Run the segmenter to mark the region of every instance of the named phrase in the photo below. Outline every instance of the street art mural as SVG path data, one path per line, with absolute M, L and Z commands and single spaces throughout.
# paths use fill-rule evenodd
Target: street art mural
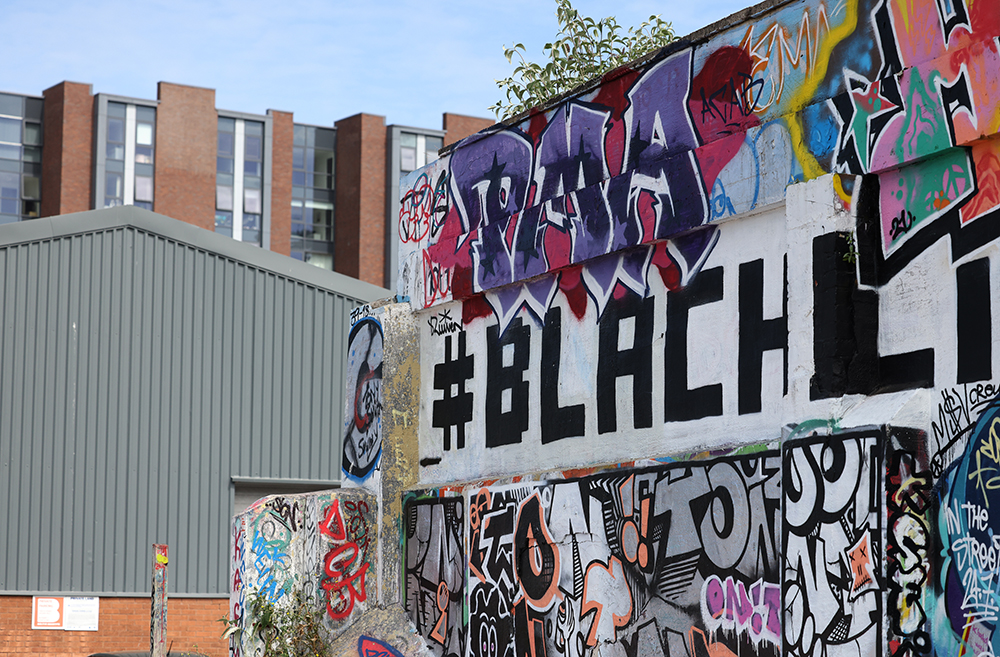
M 462 497 L 419 497 L 411 495 L 404 502 L 404 566 L 405 596 L 404 607 L 419 632 L 428 642 L 434 654 L 440 657 L 464 657 L 466 653 L 466 625 L 464 607 L 465 573 L 465 506 Z
M 558 104 L 470 138 L 402 182 L 405 272 L 399 294 L 408 296 L 421 328 L 420 504 L 466 510 L 461 529 L 445 512 L 419 511 L 456 545 L 465 530 L 465 647 L 468 655 L 779 655 L 994 656 L 1000 649 L 993 492 L 1000 484 L 995 298 L 999 251 L 1000 5 L 991 1 L 867 0 L 835 4 L 812 0 L 776 6 L 693 44 L 681 42 L 639 66 L 623 68 Z M 440 654 L 460 649 L 429 638 L 442 613 L 420 560 L 407 561 L 406 595 L 436 614 L 416 626 Z
M 558 104 L 468 138 L 400 184 L 400 296 L 419 327 L 419 387 L 416 480 L 402 496 L 402 521 L 379 534 L 399 544 L 400 604 L 429 650 L 440 657 L 741 656 L 995 657 L 1000 651 L 999 501 L 1000 479 L 1000 321 L 991 304 L 1000 292 L 1000 4 L 995 0 L 802 0 L 768 7 L 691 42 L 680 41 L 633 67 L 619 69 Z M 382 408 L 375 377 L 381 352 L 414 347 L 383 340 L 377 312 L 363 306 L 354 316 L 343 468 L 349 485 L 381 486 L 376 439 Z M 264 532 L 249 520 L 233 530 L 246 544 L 263 535 L 259 553 L 234 553 L 234 580 L 277 595 L 293 569 L 281 555 L 287 530 Z M 316 570 L 319 596 L 326 571 Z
M 614 469 L 555 473 L 557 478 L 463 487 L 464 498 L 425 496 L 409 507 L 407 542 L 417 531 L 428 537 L 455 526 L 454 512 L 467 504 L 468 543 L 464 561 L 453 568 L 456 573 L 468 568 L 468 654 L 476 657 L 610 654 L 637 655 L 781 655 L 879 654 L 883 633 L 882 515 L 884 492 L 881 473 L 884 445 L 882 430 L 817 435 L 723 452 L 626 464 Z M 434 581 L 414 572 L 422 563 L 407 558 L 407 600 L 433 597 Z M 438 553 L 430 574 L 443 578 L 455 555 Z M 440 634 L 440 619 L 431 630 L 430 622 L 416 625 L 426 639 Z M 422 516 L 438 527 L 414 529 Z M 460 545 L 454 528 L 451 543 Z
M 369 477 L 378 466 L 382 447 L 382 420 L 383 398 L 382 393 L 383 331 L 380 321 L 366 305 L 352 312 L 352 327 L 348 338 L 347 375 L 347 396 L 344 421 L 342 470 L 347 478 L 359 483 Z
M 544 273 L 583 269 L 596 258 L 648 243 L 661 250 L 652 264 L 684 284 L 713 245 L 719 221 L 782 201 L 790 184 L 837 172 L 836 188 L 846 204 L 863 174 L 877 197 L 875 237 L 879 257 L 907 261 L 945 233 L 981 244 L 982 232 L 995 239 L 997 229 L 975 224 L 1000 207 L 999 163 L 1000 93 L 995 74 L 1000 62 L 1000 13 L 994 3 L 938 0 L 864 0 L 835 4 L 813 1 L 790 3 L 720 32 L 694 47 L 681 42 L 663 57 L 637 69 L 621 68 L 595 88 L 517 123 L 466 139 L 444 158 L 404 180 L 400 218 L 403 256 L 412 260 L 419 306 L 428 307 L 533 279 Z M 642 286 L 643 257 L 619 257 L 600 267 L 604 273 L 618 268 Z M 595 299 L 609 295 L 616 279 L 596 276 L 586 288 Z M 520 293 L 542 306 L 556 283 L 538 284 Z M 500 317 L 522 299 L 508 289 L 493 307 Z
M 377 586 L 373 576 L 377 539 L 377 506 L 372 495 L 359 489 L 343 491 L 265 497 L 233 519 L 231 575 L 233 581 L 230 599 L 230 618 L 239 622 L 244 629 L 254 626 L 247 617 L 249 597 L 258 596 L 275 605 L 292 605 L 302 601 L 322 611 L 323 626 L 330 637 L 336 636 L 369 607 Z M 231 638 L 230 655 L 254 655 L 263 643 L 250 631 L 244 631 Z

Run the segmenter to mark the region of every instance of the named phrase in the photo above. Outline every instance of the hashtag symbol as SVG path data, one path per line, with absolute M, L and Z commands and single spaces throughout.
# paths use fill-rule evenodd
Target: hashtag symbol
M 463 330 L 457 337 L 458 342 L 457 353 L 453 359 L 453 336 L 446 336 L 445 341 L 445 361 L 434 366 L 434 389 L 443 391 L 444 398 L 433 403 L 432 427 L 443 429 L 443 444 L 446 451 L 451 449 L 451 428 L 455 426 L 457 450 L 465 447 L 465 423 L 472 421 L 473 403 L 473 392 L 465 390 L 465 382 L 474 376 L 474 357 L 466 352 L 466 334 Z

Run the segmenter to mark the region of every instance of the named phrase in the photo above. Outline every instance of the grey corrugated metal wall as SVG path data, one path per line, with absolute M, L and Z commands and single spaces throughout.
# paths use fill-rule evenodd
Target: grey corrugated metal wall
M 343 404 L 343 365 L 350 311 L 359 301 L 130 227 L 0 248 L 0 480 L 0 591 L 148 592 L 152 542 L 170 545 L 170 593 L 213 594 L 227 593 L 231 476 L 338 480 Z

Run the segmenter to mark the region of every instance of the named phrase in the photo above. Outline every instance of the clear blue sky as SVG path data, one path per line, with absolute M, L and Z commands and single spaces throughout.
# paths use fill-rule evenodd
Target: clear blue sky
M 558 27 L 553 0 L 373 0 L 0 0 L 0 13 L 7 28 L 0 44 L 0 61 L 8 62 L 0 74 L 0 90 L 36 94 L 63 79 L 91 83 L 95 92 L 155 99 L 158 80 L 215 88 L 218 108 L 259 113 L 270 108 L 293 111 L 297 121 L 325 125 L 359 112 L 384 115 L 389 123 L 440 129 L 442 111 L 489 117 L 488 107 L 501 97 L 493 79 L 505 77 L 512 71 L 502 54 L 502 45 L 523 42 L 536 61 L 541 59 L 541 46 L 555 36 Z M 598 18 L 614 14 L 622 26 L 636 25 L 656 13 L 673 22 L 678 35 L 685 35 L 749 5 L 734 0 L 576 0 L 574 6 L 583 14 Z

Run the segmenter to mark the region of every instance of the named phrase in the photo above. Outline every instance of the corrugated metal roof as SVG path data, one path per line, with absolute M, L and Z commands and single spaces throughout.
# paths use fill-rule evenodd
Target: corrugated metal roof
M 151 543 L 168 543 L 171 555 L 170 593 L 226 594 L 233 478 L 338 480 L 344 380 L 343 365 L 351 307 L 390 294 L 386 290 L 312 267 L 141 209 L 125 207 L 0 226 L 0 498 L 0 546 L 0 591 L 148 593 Z

